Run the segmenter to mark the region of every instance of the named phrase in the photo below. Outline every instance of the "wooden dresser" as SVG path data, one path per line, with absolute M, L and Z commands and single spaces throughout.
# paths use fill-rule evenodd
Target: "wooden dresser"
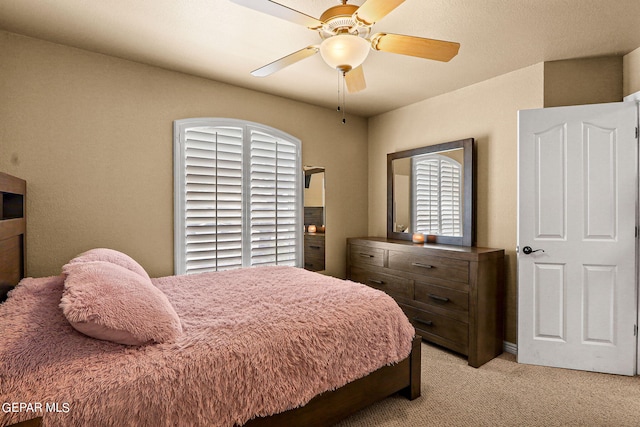
M 415 244 L 409 241 L 371 237 L 347 239 L 347 278 L 385 291 L 396 300 L 416 329 L 417 333 L 425 339 L 467 356 L 469 365 L 477 368 L 503 352 L 504 257 L 504 250 L 497 249 L 429 244 Z
M 311 271 L 318 271 L 325 270 L 325 235 L 322 233 L 305 233 L 304 238 L 304 268 Z

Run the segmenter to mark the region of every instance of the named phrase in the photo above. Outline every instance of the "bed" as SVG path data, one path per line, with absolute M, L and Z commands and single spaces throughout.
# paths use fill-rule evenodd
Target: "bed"
M 71 260 L 60 276 L 22 279 L 0 307 L 0 326 L 3 339 L 0 348 L 0 402 L 18 405 L 2 407 L 0 425 L 7 425 L 42 416 L 43 425 L 127 425 L 296 426 L 329 425 L 370 404 L 398 391 L 411 400 L 420 396 L 420 341 L 400 309 L 386 294 L 365 286 L 296 268 L 277 266 L 149 279 L 149 285 L 169 303 L 179 320 L 179 333 L 164 342 L 147 342 L 141 345 L 126 345 L 89 336 L 77 329 L 67 309 L 74 283 L 86 281 L 86 275 L 115 268 L 103 260 L 75 263 Z M 24 245 L 6 245 L 0 236 L 0 251 L 17 253 L 22 267 Z M 20 274 L 6 275 L 1 279 L 12 285 L 24 275 L 24 268 Z M 163 325 L 161 317 L 139 316 L 143 322 Z M 97 298 L 99 304 L 120 292 L 111 291 Z

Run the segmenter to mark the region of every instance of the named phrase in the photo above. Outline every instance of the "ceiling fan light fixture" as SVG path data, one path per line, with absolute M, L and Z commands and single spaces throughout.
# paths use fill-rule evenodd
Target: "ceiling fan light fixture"
M 320 44 L 320 53 L 325 62 L 332 68 L 346 72 L 359 66 L 364 62 L 368 55 L 370 48 L 370 42 L 363 38 L 350 34 L 341 34 L 327 38 Z

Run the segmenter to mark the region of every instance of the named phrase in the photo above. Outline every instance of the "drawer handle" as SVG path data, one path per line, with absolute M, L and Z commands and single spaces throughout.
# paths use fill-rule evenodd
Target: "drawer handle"
M 449 300 L 450 299 L 446 297 L 442 297 L 437 295 L 432 294 L 428 294 L 428 298 L 429 297 L 435 300 L 443 302 L 448 302 Z
M 322 247 L 314 245 L 310 245 L 309 247 L 313 249 L 319 249 Z
M 380 280 L 370 279 L 367 280 L 371 283 L 373 283 L 378 285 L 382 285 L 386 282 Z
M 434 266 L 426 264 L 415 262 L 411 264 L 413 265 L 412 266 L 420 267 L 425 268 L 432 269 L 430 268 L 435 268 Z
M 417 323 L 423 324 L 427 326 L 433 326 L 433 322 L 430 320 L 424 320 L 417 318 L 413 318 L 413 321 Z
M 374 255 L 363 253 L 358 254 L 362 257 L 371 258 L 375 257 L 374 256 Z

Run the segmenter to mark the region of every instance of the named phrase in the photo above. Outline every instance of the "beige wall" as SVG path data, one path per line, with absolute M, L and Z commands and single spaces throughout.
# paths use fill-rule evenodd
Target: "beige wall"
M 311 175 L 309 183 L 309 187 L 304 189 L 304 207 L 324 207 L 324 172 L 319 172 Z M 321 223 L 316 225 L 322 225 Z
M 623 57 L 623 97 L 640 91 L 640 48 L 638 48 Z
M 369 120 L 369 236 L 386 236 L 386 153 L 472 137 L 476 139 L 477 157 L 477 246 L 505 248 L 507 256 L 506 270 L 507 278 L 506 301 L 506 341 L 516 342 L 516 248 L 517 152 L 517 110 L 522 109 L 539 108 L 543 106 L 543 64 L 539 64 L 374 117 Z
M 121 250 L 136 258 L 153 277 L 173 273 L 173 229 L 172 120 L 193 117 L 232 117 L 262 123 L 282 130 L 302 140 L 303 163 L 326 167 L 327 241 L 327 273 L 344 277 L 346 237 L 367 234 L 367 121 L 353 116 L 343 126 L 335 111 L 141 64 L 41 41 L 0 31 L 0 167 L 1 171 L 26 179 L 28 184 L 28 205 L 27 266 L 29 276 L 58 275 L 61 266 L 74 255 L 91 247 L 104 246 Z
M 613 102 L 623 101 L 623 58 L 619 56 L 604 57 L 564 60 L 548 62 L 544 62 L 544 107 L 551 107 Z
M 303 164 L 326 166 L 327 244 L 327 273 L 343 278 L 345 269 L 345 237 L 368 235 L 386 235 L 386 153 L 470 137 L 476 138 L 478 158 L 478 216 L 477 245 L 504 248 L 507 254 L 506 340 L 516 342 L 516 191 L 517 109 L 540 108 L 545 102 L 545 78 L 550 78 L 548 64 L 538 64 L 369 119 L 349 117 L 347 126 L 341 124 L 334 111 L 175 72 L 11 34 L 0 31 L 0 170 L 28 180 L 28 223 L 27 256 L 28 274 L 35 276 L 58 274 L 62 264 L 79 252 L 92 247 L 105 246 L 123 250 L 139 260 L 152 276 L 173 274 L 172 121 L 190 117 L 228 117 L 244 119 L 276 127 L 303 140 Z M 640 48 L 623 57 L 624 95 L 640 91 Z

